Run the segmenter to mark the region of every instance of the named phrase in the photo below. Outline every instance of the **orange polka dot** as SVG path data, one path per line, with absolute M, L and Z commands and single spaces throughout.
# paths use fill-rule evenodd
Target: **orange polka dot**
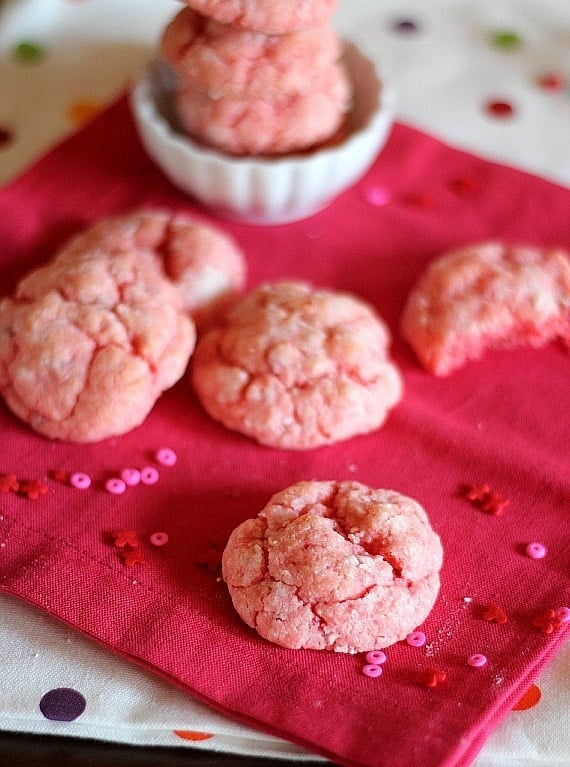
M 532 684 L 519 700 L 513 707 L 512 711 L 521 711 L 529 709 L 537 705 L 541 697 L 541 690 L 536 684 Z
M 101 104 L 93 100 L 80 100 L 72 103 L 68 109 L 68 116 L 70 120 L 75 126 L 79 127 L 85 124 L 95 117 L 100 112 L 102 108 Z
M 174 733 L 179 738 L 190 741 L 200 741 L 207 740 L 213 737 L 213 734 L 204 732 L 188 730 L 175 730 Z

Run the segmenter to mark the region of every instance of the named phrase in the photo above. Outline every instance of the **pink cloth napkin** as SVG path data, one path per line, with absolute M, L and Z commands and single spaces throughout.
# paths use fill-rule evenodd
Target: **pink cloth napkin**
M 281 277 L 304 278 L 318 285 L 355 292 L 375 306 L 394 331 L 393 354 L 405 377 L 406 395 L 379 432 L 316 450 L 291 453 L 263 447 L 215 423 L 203 412 L 186 379 L 164 395 L 143 425 L 126 436 L 90 446 L 53 443 L 31 431 L 0 406 L 0 473 L 15 473 L 19 479 L 45 478 L 46 492 L 35 500 L 10 491 L 0 493 L 0 588 L 37 605 L 120 654 L 138 662 L 227 715 L 296 742 L 339 763 L 367 767 L 466 767 L 493 727 L 513 705 L 563 641 L 568 623 L 548 635 L 532 624 L 535 616 L 570 603 L 570 552 L 568 545 L 570 356 L 562 346 L 490 353 L 443 380 L 424 372 L 397 333 L 398 320 L 407 292 L 427 262 L 451 246 L 489 238 L 570 247 L 570 190 L 457 150 L 399 123 L 368 176 L 319 215 L 303 222 L 268 228 L 216 222 L 241 243 L 249 263 L 250 285 Z M 441 596 L 423 627 L 427 643 L 419 649 L 402 642 L 388 649 L 383 675 L 375 680 L 362 675 L 363 657 L 312 651 L 291 651 L 267 643 L 236 616 L 219 573 L 204 565 L 204 554 L 242 520 L 256 515 L 274 492 L 302 479 L 353 479 L 377 487 L 392 488 L 416 498 L 426 509 L 445 546 Z M 0 193 L 0 268 L 6 293 L 31 265 L 46 260 L 66 237 L 95 219 L 143 206 L 167 206 L 206 215 L 174 189 L 143 153 L 124 97 L 84 130 L 62 144 Z M 127 467 L 158 467 L 160 480 L 113 496 L 104 489 L 105 480 Z M 461 496 L 461 485 L 484 482 L 509 503 L 501 515 L 488 514 Z M 113 532 L 134 530 L 144 562 L 126 564 L 113 542 Z M 54 470 L 86 472 L 92 479 L 91 488 L 81 491 L 50 477 Z M 177 452 L 176 466 L 162 467 L 155 460 L 156 449 L 166 446 Z M 429 689 L 420 678 L 429 668 L 445 672 L 446 680 Z M 504 624 L 482 618 L 488 604 L 497 604 L 509 618 Z M 548 550 L 544 559 L 524 555 L 528 542 L 541 542 Z M 487 665 L 473 669 L 466 659 L 477 652 L 487 656 Z M 149 539 L 156 531 L 168 534 L 167 545 L 154 546 Z

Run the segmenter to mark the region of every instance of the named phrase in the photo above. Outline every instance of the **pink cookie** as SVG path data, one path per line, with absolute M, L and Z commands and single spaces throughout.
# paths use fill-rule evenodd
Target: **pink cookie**
M 401 331 L 426 369 L 443 377 L 470 360 L 479 359 L 488 348 L 506 348 L 524 345 L 539 347 L 559 337 L 570 343 L 570 259 L 565 251 L 524 246 L 511 246 L 490 242 L 465 247 L 446 254 L 431 263 L 409 295 L 401 320 Z
M 161 394 L 182 376 L 194 347 L 196 335 L 193 321 L 183 313 L 178 292 L 157 267 L 155 254 L 133 247 L 108 255 L 103 239 L 82 258 L 79 252 L 72 253 L 77 241 L 50 264 L 30 272 L 20 283 L 13 297 L 0 301 L 0 390 L 12 411 L 35 430 L 48 437 L 76 442 L 93 442 L 124 433 L 142 423 Z
M 331 66 L 316 79 L 314 90 L 303 93 L 283 93 L 272 98 L 256 97 L 247 98 L 229 96 L 213 99 L 201 92 L 181 85 L 177 100 L 177 111 L 184 129 L 196 138 L 212 146 L 237 155 L 282 154 L 306 149 L 326 140 L 340 127 L 349 108 L 351 86 L 343 66 L 339 63 Z
M 245 283 L 246 267 L 244 256 L 235 242 L 223 232 L 183 214 L 174 214 L 163 211 L 145 210 L 104 220 L 94 225 L 71 240 L 58 256 L 58 261 L 80 258 L 85 259 L 102 251 L 109 255 L 134 252 L 140 252 L 155 261 L 157 267 L 177 288 L 185 311 L 203 310 L 211 304 L 241 291 Z
M 394 491 L 370 488 L 357 482 L 326 482 L 306 481 L 292 486 L 275 495 L 256 518 L 245 521 L 232 532 L 223 554 L 223 575 L 235 608 L 243 620 L 266 639 L 288 648 L 322 649 L 354 653 L 382 648 L 401 640 L 426 619 L 438 595 L 443 554 L 440 539 L 431 527 L 424 509 L 415 501 Z
M 338 0 L 284 0 L 185 0 L 186 5 L 198 12 L 219 22 L 236 26 L 255 31 L 272 34 L 280 34 L 303 28 L 319 25 L 330 18 L 338 6 Z
M 339 59 L 341 52 L 340 40 L 330 25 L 317 27 L 281 35 L 265 35 L 214 22 L 185 7 L 164 30 L 160 48 L 162 56 L 175 70 L 186 86 L 205 93 L 212 98 L 231 95 L 248 95 L 274 96 L 280 93 L 302 93 L 315 90 L 316 77 Z
M 285 282 L 260 287 L 241 300 L 225 317 L 223 324 L 210 330 L 198 343 L 192 366 L 192 380 L 204 408 L 227 427 L 252 437 L 263 444 L 288 449 L 303 449 L 328 444 L 377 429 L 402 395 L 402 381 L 397 369 L 388 358 L 389 331 L 371 308 L 355 297 L 323 290 L 314 290 L 306 284 Z

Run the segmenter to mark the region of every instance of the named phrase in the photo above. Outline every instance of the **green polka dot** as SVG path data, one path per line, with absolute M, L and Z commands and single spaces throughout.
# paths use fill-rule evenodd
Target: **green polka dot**
M 502 29 L 493 33 L 492 38 L 492 44 L 496 47 L 505 50 L 513 50 L 519 47 L 523 43 L 520 37 L 516 32 L 506 29 Z
M 41 60 L 45 55 L 45 48 L 39 43 L 29 40 L 23 40 L 14 46 L 12 50 L 13 57 L 19 62 L 33 63 Z

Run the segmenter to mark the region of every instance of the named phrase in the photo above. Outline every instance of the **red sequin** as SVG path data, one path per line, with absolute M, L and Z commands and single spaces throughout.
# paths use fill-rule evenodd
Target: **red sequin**
M 488 484 L 483 484 L 479 485 L 473 484 L 467 484 L 461 490 L 461 495 L 468 500 L 472 501 L 476 505 L 483 511 L 492 515 L 500 515 L 509 503 L 509 500 L 501 497 L 495 492 L 491 490 Z
M 19 490 L 20 485 L 15 474 L 9 473 L 0 475 L 0 491 L 3 492 L 13 491 L 16 492 Z
M 70 473 L 63 469 L 58 468 L 51 471 L 50 475 L 52 479 L 65 484 L 69 482 Z
M 35 500 L 47 493 L 48 489 L 47 484 L 38 479 L 32 480 L 24 480 L 19 483 L 19 492 L 31 500 Z
M 136 564 L 140 564 L 145 562 L 144 557 L 142 553 L 138 548 L 123 550 L 118 553 L 126 566 L 133 566 Z
M 482 500 L 479 504 L 482 511 L 494 515 L 498 515 L 502 513 L 504 509 L 509 504 L 509 500 L 502 498 L 497 494 L 493 492 L 490 492 L 485 499 Z
M 492 603 L 484 607 L 481 615 L 482 619 L 488 622 L 495 622 L 499 624 L 503 624 L 507 622 L 508 618 L 504 610 L 497 604 Z
M 435 688 L 437 685 L 442 683 L 446 680 L 447 676 L 446 672 L 438 669 L 430 668 L 420 673 L 418 679 L 419 683 L 428 688 Z
M 114 545 L 118 548 L 124 548 L 128 547 L 133 548 L 137 548 L 139 544 L 137 533 L 131 530 L 124 530 L 113 533 L 112 536 L 114 541 Z
M 476 484 L 467 484 L 462 488 L 461 493 L 464 498 L 475 502 L 479 502 L 485 499 L 490 492 L 490 488 L 488 484 L 474 485 Z
M 554 609 L 547 609 L 535 617 L 532 622 L 534 627 L 539 628 L 543 634 L 549 635 L 558 629 L 563 625 L 563 620 Z

